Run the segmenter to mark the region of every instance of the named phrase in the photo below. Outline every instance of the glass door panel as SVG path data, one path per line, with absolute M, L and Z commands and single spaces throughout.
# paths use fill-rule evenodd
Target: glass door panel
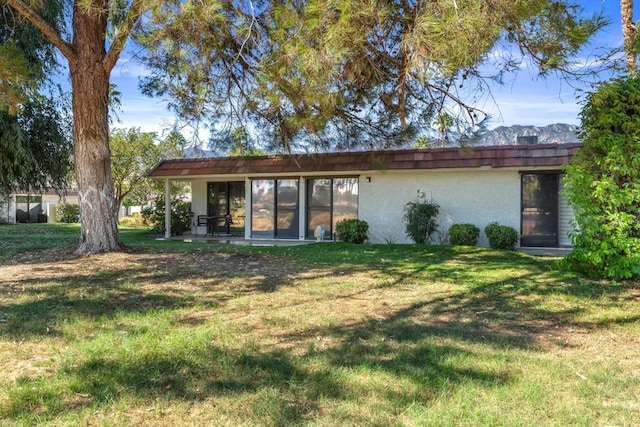
M 299 207 L 298 198 L 298 179 L 277 180 L 277 204 L 276 227 L 276 235 L 281 238 L 297 238 L 299 229 L 298 211 Z
M 251 230 L 252 237 L 274 237 L 275 231 L 274 227 L 275 211 L 275 195 L 274 180 L 254 180 L 251 184 L 252 195 Z
M 559 174 L 522 174 L 521 182 L 522 200 L 521 225 L 521 245 L 533 247 L 558 247 L 558 194 Z

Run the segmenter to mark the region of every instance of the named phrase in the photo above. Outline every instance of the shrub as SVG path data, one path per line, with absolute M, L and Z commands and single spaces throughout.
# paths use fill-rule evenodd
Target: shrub
M 79 205 L 77 204 L 60 203 L 56 207 L 56 221 L 64 223 L 74 223 L 79 221 L 80 211 Z
M 427 243 L 437 228 L 436 218 L 439 213 L 439 205 L 432 200 L 430 201 L 424 201 L 408 202 L 405 206 L 404 220 L 406 225 L 406 233 L 415 243 L 422 244 Z
M 581 133 L 582 147 L 575 153 L 566 169 L 565 181 L 567 197 L 575 212 L 575 232 L 571 234 L 574 251 L 563 260 L 567 265 L 594 278 L 626 279 L 640 276 L 640 120 L 640 79 L 625 77 L 601 84 L 595 92 L 590 94 L 581 112 Z
M 484 230 L 489 242 L 490 247 L 494 249 L 514 250 L 515 246 L 518 241 L 518 233 L 514 228 L 507 226 L 498 224 L 496 221 L 487 225 Z
M 357 219 L 347 219 L 339 221 L 336 225 L 336 233 L 341 240 L 348 243 L 352 243 L 361 244 L 368 239 L 368 232 L 369 226 L 366 221 Z
M 191 222 L 193 214 L 191 210 L 191 204 L 180 200 L 175 200 L 171 202 L 171 235 L 180 235 L 191 229 Z M 158 199 L 154 207 L 145 207 L 141 214 L 144 219 L 145 225 L 151 226 L 153 232 L 160 234 L 165 233 L 165 224 L 164 199 Z
M 480 229 L 476 226 L 472 224 L 466 223 L 462 223 L 460 224 L 453 224 L 449 229 L 449 240 L 452 245 L 475 246 L 479 237 Z

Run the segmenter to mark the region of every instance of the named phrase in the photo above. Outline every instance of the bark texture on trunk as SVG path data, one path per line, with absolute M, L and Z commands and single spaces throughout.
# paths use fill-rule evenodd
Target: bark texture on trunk
M 624 48 L 628 70 L 631 77 L 635 77 L 637 74 L 637 56 L 635 52 L 635 38 L 637 33 L 637 29 L 633 21 L 633 0 L 620 0 L 621 8 L 621 14 L 622 28 L 624 43 Z
M 113 251 L 121 248 L 114 208 L 114 187 L 111 169 L 109 143 L 108 112 L 109 73 L 102 64 L 106 53 L 104 43 L 107 26 L 107 1 L 98 0 L 94 2 L 95 10 L 84 10 L 76 5 L 73 20 L 74 34 L 73 47 L 78 61 L 69 63 L 71 76 L 73 103 L 73 129 L 74 151 L 81 217 L 81 235 L 78 252 L 83 254 Z

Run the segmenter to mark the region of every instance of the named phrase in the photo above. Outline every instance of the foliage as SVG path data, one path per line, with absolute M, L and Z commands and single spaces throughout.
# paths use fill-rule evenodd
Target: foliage
M 336 223 L 336 233 L 343 242 L 349 243 L 362 244 L 368 239 L 368 234 L 369 226 L 366 221 L 358 219 L 345 219 Z
M 171 203 L 171 236 L 180 235 L 191 229 L 191 226 L 193 214 L 190 203 L 179 200 L 173 200 Z M 160 198 L 153 207 L 144 207 L 141 213 L 146 225 L 151 226 L 153 232 L 159 234 L 164 234 L 165 230 L 165 206 L 164 199 Z
M 471 246 L 475 246 L 479 237 L 480 229 L 476 226 L 472 224 L 468 223 L 462 223 L 460 224 L 452 224 L 449 229 L 449 236 L 450 244 L 454 245 Z
M 577 51 L 606 23 L 600 15 L 586 16 L 578 1 L 570 0 L 533 0 L 524 2 L 473 0 L 461 2 L 443 0 L 423 2 L 350 0 L 336 0 L 329 4 L 320 0 L 279 0 L 256 8 L 252 2 L 186 2 L 179 7 L 169 2 L 154 9 L 136 39 L 147 50 L 144 59 L 151 72 L 143 81 L 144 93 L 172 98 L 171 106 L 180 118 L 187 120 L 211 122 L 209 128 L 223 135 L 218 139 L 233 142 L 228 136 L 236 129 L 253 129 L 257 140 L 271 142 L 270 151 L 287 152 L 299 145 L 313 145 L 316 149 L 393 146 L 429 132 L 435 122 L 442 134 L 441 141 L 467 139 L 480 129 L 487 117 L 473 105 L 474 88 L 485 88 L 485 78 L 501 79 L 503 74 L 518 69 L 525 60 L 542 75 L 557 71 L 576 75 Z M 459 88 L 469 89 L 469 100 L 461 98 Z M 487 78 L 477 70 L 496 70 L 495 74 Z M 194 32 L 198 28 L 198 37 L 181 37 Z
M 0 9 L 0 110 L 15 115 L 20 105 L 36 96 L 37 90 L 42 89 L 50 84 L 49 77 L 59 67 L 54 47 L 47 40 L 42 33 L 2 2 Z M 50 0 L 39 5 L 39 13 L 42 19 L 58 31 L 63 31 L 64 25 L 62 18 L 64 10 L 64 1 Z
M 587 101 L 581 112 L 583 144 L 566 169 L 565 181 L 568 200 L 574 209 L 576 230 L 572 235 L 574 250 L 566 260 L 567 264 L 593 277 L 628 278 L 640 276 L 640 121 L 640 78 L 620 78 L 600 85 L 598 89 L 587 97 Z
M 433 200 L 429 201 L 419 199 L 414 202 L 409 202 L 405 205 L 404 212 L 404 220 L 406 227 L 406 235 L 412 239 L 416 244 L 424 244 L 428 242 L 433 234 L 437 229 L 438 225 L 436 219 L 439 213 L 440 206 Z
M 8 194 L 15 188 L 26 189 L 33 191 L 41 191 L 51 188 L 67 188 L 72 168 L 71 159 L 72 147 L 68 120 L 64 112 L 64 106 L 57 102 L 42 96 L 34 96 L 21 106 L 15 116 L 0 108 L 0 193 Z
M 486 226 L 484 230 L 489 242 L 490 247 L 494 249 L 514 250 L 518 240 L 518 232 L 512 227 L 498 224 L 497 222 L 492 222 Z
M 148 182 L 146 177 L 148 173 L 157 163 L 163 159 L 180 157 L 183 153 L 182 139 L 176 138 L 172 133 L 164 141 L 156 141 L 156 133 L 141 132 L 139 128 L 132 128 L 128 129 L 115 129 L 110 136 L 110 145 L 112 156 L 112 173 L 114 181 L 116 212 L 118 212 L 125 198 L 132 198 L 131 203 L 144 204 L 155 193 L 154 184 Z
M 64 223 L 76 223 L 79 221 L 80 211 L 79 205 L 75 204 L 63 203 L 59 203 L 56 207 L 56 221 Z

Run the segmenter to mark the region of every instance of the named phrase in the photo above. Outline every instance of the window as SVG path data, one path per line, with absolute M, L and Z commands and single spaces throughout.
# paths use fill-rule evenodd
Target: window
M 277 180 L 252 180 L 252 220 L 251 233 L 252 237 L 298 238 L 299 230 L 299 181 L 295 179 L 281 179 Z
M 326 235 L 331 236 L 334 232 L 336 223 L 342 220 L 356 218 L 358 217 L 358 178 L 321 178 L 307 180 L 307 228 L 306 233 L 307 237 L 313 237 L 316 228 L 319 226 L 325 229 Z

